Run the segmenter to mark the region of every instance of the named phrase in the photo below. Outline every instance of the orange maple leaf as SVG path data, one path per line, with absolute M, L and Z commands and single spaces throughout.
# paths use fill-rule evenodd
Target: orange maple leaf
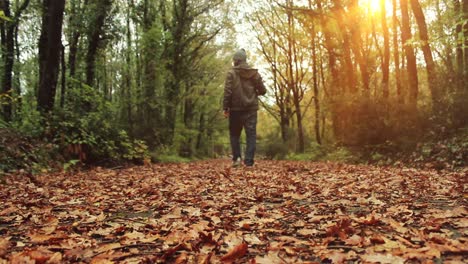
M 235 247 L 221 258 L 222 261 L 232 261 L 239 258 L 243 257 L 247 252 L 248 247 L 247 243 L 243 242 Z

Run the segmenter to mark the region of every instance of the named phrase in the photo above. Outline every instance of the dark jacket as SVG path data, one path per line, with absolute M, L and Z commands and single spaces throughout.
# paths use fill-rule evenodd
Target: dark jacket
M 245 111 L 258 110 L 258 96 L 267 93 L 262 79 L 257 69 L 251 68 L 248 64 L 244 62 L 232 68 L 228 73 L 226 78 L 224 92 L 223 109 L 233 111 Z

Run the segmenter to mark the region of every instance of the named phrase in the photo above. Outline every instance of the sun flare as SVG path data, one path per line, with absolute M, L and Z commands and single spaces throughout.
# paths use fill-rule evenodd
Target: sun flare
M 362 9 L 366 11 L 370 14 L 376 14 L 380 13 L 382 9 L 381 6 L 380 0 L 359 0 L 359 4 Z M 387 0 L 385 2 L 386 5 L 388 5 L 389 1 Z

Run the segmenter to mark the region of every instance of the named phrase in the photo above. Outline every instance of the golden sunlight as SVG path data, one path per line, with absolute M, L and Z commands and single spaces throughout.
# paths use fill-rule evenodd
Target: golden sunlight
M 359 4 L 363 10 L 372 15 L 379 14 L 381 11 L 380 0 L 359 0 Z M 387 5 L 389 4 L 389 0 L 386 0 L 385 3 Z

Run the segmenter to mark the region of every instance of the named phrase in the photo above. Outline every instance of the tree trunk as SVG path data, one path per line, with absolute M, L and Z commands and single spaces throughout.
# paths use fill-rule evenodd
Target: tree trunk
M 428 79 L 428 84 L 432 95 L 432 99 L 433 109 L 436 114 L 440 114 L 443 94 L 442 87 L 437 84 L 437 74 L 435 65 L 431 49 L 429 43 L 429 39 L 427 30 L 427 26 L 424 14 L 420 4 L 418 0 L 410 0 L 412 9 L 417 23 L 418 24 L 420 40 L 422 43 L 422 49 L 424 57 L 426 64 L 426 68 Z
M 404 48 L 407 64 L 407 72 L 409 83 L 409 98 L 408 96 L 409 109 L 411 110 L 412 114 L 416 114 L 417 112 L 418 87 L 418 78 L 416 60 L 415 54 L 413 48 L 409 42 L 412 37 L 408 8 L 408 0 L 400 0 L 401 11 L 402 15 L 402 43 Z
M 62 44 L 60 56 L 61 62 L 61 86 L 60 103 L 60 107 L 63 108 L 64 107 L 66 90 L 66 71 L 65 52 L 65 48 Z
M 454 0 L 454 13 L 460 17 L 456 22 L 455 35 L 454 37 L 456 41 L 456 57 L 457 81 L 454 95 L 453 118 L 455 127 L 462 127 L 466 126 L 468 117 L 467 118 L 468 106 L 468 87 L 468 42 L 468 0 L 463 0 L 460 4 L 460 0 Z
M 350 27 L 351 41 L 351 45 L 350 45 L 355 57 L 355 60 L 359 66 L 361 77 L 363 92 L 364 96 L 369 97 L 371 93 L 370 92 L 370 79 L 369 75 L 367 59 L 363 51 L 363 45 L 364 47 L 363 41 L 361 37 L 361 31 L 360 22 L 356 22 L 355 24 L 351 25 L 345 25 Z M 355 14 L 358 9 L 358 0 L 354 0 L 350 2 L 350 7 L 349 9 L 353 11 L 348 15 L 352 17 L 350 21 L 359 21 L 359 19 Z
M 463 0 L 463 18 L 462 18 L 464 22 L 463 25 L 463 30 L 464 42 L 463 46 L 464 62 L 464 72 L 463 70 L 464 78 L 464 82 L 462 86 L 463 87 L 462 94 L 464 97 L 466 103 L 466 96 L 468 96 L 468 0 Z M 465 110 L 468 108 L 465 102 Z M 465 125 L 467 121 L 465 118 L 465 123 Z M 466 118 L 466 111 L 465 112 L 465 116 Z
M 320 132 L 320 112 L 319 91 L 318 87 L 319 89 L 317 62 L 317 56 L 316 47 L 317 49 L 316 40 L 316 34 L 314 26 L 313 26 L 311 39 L 312 39 L 311 47 L 312 49 L 312 61 L 313 81 L 313 85 L 315 113 L 315 118 L 314 127 L 316 139 L 317 143 L 321 145 L 322 143 Z
M 337 53 L 335 49 L 330 31 L 328 30 L 326 18 L 325 16 L 320 16 L 320 22 L 321 26 L 324 30 L 323 34 L 324 34 L 325 45 L 328 55 L 328 66 L 330 70 L 331 74 L 330 86 L 329 93 L 331 102 L 332 112 L 332 120 L 333 132 L 338 141 L 342 141 L 343 130 L 341 129 L 339 112 L 337 108 L 339 104 L 333 97 L 338 94 L 336 88 L 340 86 L 339 79 L 339 71 L 337 65 L 337 59 L 336 55 Z M 317 6 L 317 10 L 319 13 L 323 13 L 322 0 L 316 1 Z
M 55 96 L 60 64 L 60 52 L 62 44 L 61 40 L 63 17 L 64 12 L 65 0 L 44 0 L 43 5 L 44 11 L 42 21 L 41 35 L 39 42 L 39 78 L 38 101 L 38 109 L 43 113 L 47 113 L 53 110 Z
M 398 40 L 398 26 L 399 22 L 397 16 L 397 2 L 396 0 L 392 0 L 393 8 L 392 16 L 393 32 L 393 53 L 394 63 L 395 73 L 396 91 L 397 101 L 401 107 L 402 104 L 403 106 L 404 101 L 404 97 L 403 97 L 401 80 L 400 63 L 399 43 Z
M 80 5 L 81 0 L 71 0 L 71 7 L 69 19 L 69 24 L 72 29 L 70 34 L 68 63 L 69 75 L 71 78 L 75 78 L 76 66 L 76 61 L 77 57 L 79 40 L 81 36 L 81 33 L 78 27 L 79 19 L 79 11 L 81 10 Z M 69 82 L 69 88 L 71 88 L 72 82 Z
M 334 10 L 336 10 L 337 21 L 339 29 L 338 29 L 342 39 L 342 44 L 341 46 L 343 50 L 342 55 L 344 62 L 344 67 L 345 71 L 344 75 L 346 80 L 343 86 L 344 90 L 338 92 L 342 95 L 353 94 L 357 93 L 357 83 L 355 74 L 354 65 L 353 61 L 351 57 L 351 49 L 357 45 L 356 43 L 352 43 L 353 41 L 350 37 L 348 31 L 347 25 L 345 23 L 345 12 L 344 8 L 341 4 L 341 0 L 334 0 Z M 355 55 L 358 56 L 361 54 L 355 50 Z
M 15 39 L 18 25 L 22 12 L 26 9 L 29 4 L 30 0 L 25 0 L 13 15 L 10 8 L 10 0 L 0 0 L 0 6 L 6 16 L 11 18 L 12 21 L 2 21 L 1 41 L 3 62 L 3 75 L 1 81 L 2 88 L 1 92 L 8 96 L 14 96 L 13 81 L 13 74 L 15 55 Z M 13 100 L 9 98 L 3 106 L 3 117 L 5 121 L 11 121 L 12 119 Z
M 7 99 L 3 106 L 3 116 L 4 120 L 8 122 L 12 120 L 12 107 L 13 101 L 11 97 L 14 97 L 12 86 L 12 81 L 14 61 L 14 26 L 13 22 L 3 21 L 2 43 L 3 57 L 3 65 L 2 88 L 2 93 L 7 95 Z M 6 17 L 11 17 L 10 4 L 9 0 L 2 0 L 2 8 Z
M 86 58 L 86 83 L 90 86 L 94 86 L 95 72 L 95 68 L 96 60 L 98 52 L 101 47 L 103 39 L 101 37 L 104 32 L 104 24 L 108 14 L 110 8 L 112 4 L 112 0 L 99 0 L 94 3 L 96 6 L 95 14 L 95 18 L 90 29 L 88 33 L 88 44 Z
M 388 102 L 389 96 L 389 74 L 390 54 L 389 31 L 388 24 L 387 26 L 386 5 L 386 1 L 384 0 L 380 0 L 380 4 L 382 12 L 381 17 L 382 28 L 384 40 L 384 54 L 382 62 L 382 70 L 383 74 L 382 79 L 382 88 L 383 96 L 385 104 L 389 103 Z
M 134 126 L 133 122 L 132 109 L 132 73 L 131 69 L 132 65 L 132 34 L 130 25 L 131 15 L 131 11 L 133 7 L 133 4 L 131 0 L 128 0 L 127 3 L 128 7 L 127 8 L 127 16 L 126 20 L 127 32 L 126 36 L 127 40 L 126 64 L 125 67 L 125 87 L 123 87 L 125 96 L 125 105 L 124 107 L 126 110 L 127 121 L 129 125 L 129 134 L 133 137 Z
M 198 127 L 198 131 L 196 143 L 196 150 L 199 152 L 202 146 L 202 140 L 203 134 L 205 130 L 205 114 L 203 110 L 202 111 L 200 115 Z

